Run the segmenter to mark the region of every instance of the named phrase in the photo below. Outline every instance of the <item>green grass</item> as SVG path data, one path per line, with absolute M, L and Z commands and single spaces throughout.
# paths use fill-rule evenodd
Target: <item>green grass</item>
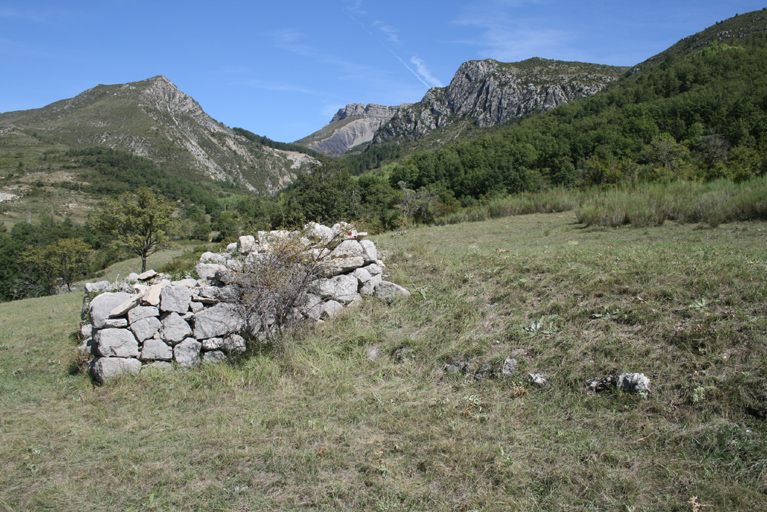
M 378 236 L 378 249 L 386 252 L 390 278 L 414 292 L 409 299 L 391 304 L 368 300 L 331 322 L 309 328 L 286 340 L 286 353 L 277 357 L 264 346 L 232 366 L 207 366 L 187 372 L 145 374 L 96 387 L 78 369 L 70 335 L 78 326 L 80 298 L 74 294 L 0 304 L 0 430 L 0 510 L 357 510 L 694 511 L 693 502 L 708 506 L 702 510 L 763 510 L 767 484 L 767 349 L 766 222 L 735 222 L 712 228 L 671 222 L 646 228 L 584 229 L 572 212 L 530 215 L 408 231 L 403 237 Z M 443 364 L 458 359 L 499 364 L 509 356 L 520 362 L 512 379 L 474 382 L 442 372 Z M 647 397 L 614 392 L 591 396 L 584 389 L 589 379 L 623 371 L 646 373 L 653 389 Z M 549 383 L 540 389 L 528 382 L 527 373 L 546 373 Z M 373 362 L 365 356 L 374 346 L 381 355 Z

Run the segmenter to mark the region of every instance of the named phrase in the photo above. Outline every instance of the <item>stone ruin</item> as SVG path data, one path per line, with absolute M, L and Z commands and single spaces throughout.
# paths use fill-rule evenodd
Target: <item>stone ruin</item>
M 329 227 L 310 222 L 299 232 L 276 231 L 259 232 L 257 236 L 242 236 L 222 253 L 205 252 L 196 268 L 199 278 L 173 281 L 168 277 L 151 270 L 138 275 L 132 274 L 120 283 L 99 282 L 86 284 L 88 323 L 82 327 L 83 343 L 81 349 L 94 356 L 88 368 L 95 380 L 102 382 L 122 373 L 136 373 L 145 368 L 193 367 L 203 362 L 220 362 L 246 350 L 246 336 L 257 336 L 237 302 L 239 295 L 232 285 L 225 285 L 227 272 L 242 268 L 243 264 L 268 252 L 275 241 L 292 237 L 307 251 L 321 258 L 321 276 L 311 283 L 294 314 L 307 321 L 321 322 L 331 318 L 348 306 L 367 297 L 377 297 L 386 300 L 399 296 L 410 296 L 406 289 L 384 279 L 384 264 L 379 258 L 376 246 L 350 225 L 344 223 Z

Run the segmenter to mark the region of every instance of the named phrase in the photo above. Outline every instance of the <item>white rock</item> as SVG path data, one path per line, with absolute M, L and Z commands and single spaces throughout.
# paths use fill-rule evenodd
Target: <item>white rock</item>
M 621 373 L 618 377 L 617 387 L 625 392 L 636 393 L 650 393 L 650 380 L 642 373 Z
M 325 320 L 329 319 L 335 316 L 342 311 L 344 308 L 342 304 L 334 300 L 330 300 L 322 304 L 322 310 L 320 314 L 320 319 Z
M 214 278 L 218 272 L 225 272 L 226 268 L 224 265 L 218 264 L 198 263 L 195 268 L 200 279 L 209 279 Z
M 138 306 L 128 311 L 128 321 L 132 324 L 146 318 L 159 316 L 159 310 L 157 307 L 149 306 Z
M 241 254 L 248 254 L 257 251 L 258 247 L 254 236 L 249 235 L 239 237 L 237 246 L 238 250 Z
M 366 240 L 361 240 L 359 243 L 363 249 L 363 253 L 362 255 L 366 263 L 373 263 L 377 261 L 377 250 L 375 245 L 372 241 Z
M 403 287 L 394 283 L 387 281 L 381 281 L 375 288 L 375 296 L 382 299 L 387 300 L 393 299 L 397 297 L 410 297 L 410 292 Z
M 194 315 L 194 337 L 197 339 L 204 339 L 224 336 L 241 331 L 245 326 L 244 321 L 237 310 L 236 305 L 225 303 L 219 303 L 212 307 Z
M 191 301 L 192 292 L 187 286 L 168 286 L 163 289 L 160 296 L 160 310 L 166 312 L 186 313 L 189 309 L 189 304 Z
M 107 357 L 98 357 L 91 361 L 89 366 L 89 370 L 94 379 L 102 383 L 120 375 L 127 374 L 138 374 L 142 366 L 140 361 L 136 359 L 117 358 Z
M 322 297 L 327 298 L 346 304 L 348 304 L 358 296 L 358 281 L 353 275 L 341 275 L 331 278 L 325 278 L 317 280 L 313 287 L 313 291 Z
M 142 281 L 148 280 L 156 276 L 157 272 L 151 269 L 142 273 L 137 276 L 137 280 Z

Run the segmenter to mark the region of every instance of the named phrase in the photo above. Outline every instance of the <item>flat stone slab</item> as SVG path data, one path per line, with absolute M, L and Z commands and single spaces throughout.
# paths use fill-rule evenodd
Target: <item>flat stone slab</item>
M 91 361 L 89 367 L 89 371 L 96 381 L 103 383 L 117 376 L 125 374 L 138 374 L 142 365 L 140 361 L 135 359 L 104 357 L 98 357 Z
M 109 317 L 112 310 L 131 298 L 130 294 L 123 292 L 117 292 L 115 293 L 104 293 L 93 298 L 89 306 L 89 314 L 92 324 L 95 329 L 99 329 L 103 328 L 106 321 Z

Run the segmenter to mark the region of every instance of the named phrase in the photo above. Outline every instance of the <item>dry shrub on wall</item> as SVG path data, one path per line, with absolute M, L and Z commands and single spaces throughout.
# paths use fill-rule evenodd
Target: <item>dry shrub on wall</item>
M 299 309 L 304 303 L 310 284 L 321 276 L 323 263 L 340 240 L 338 235 L 329 240 L 310 244 L 302 232 L 294 232 L 279 234 L 271 234 L 258 252 L 250 255 L 236 269 L 231 269 L 222 277 L 225 283 L 232 286 L 236 293 L 242 316 L 248 320 L 247 328 L 253 334 L 259 334 L 278 348 L 280 335 L 287 329 L 294 327 L 303 319 Z

